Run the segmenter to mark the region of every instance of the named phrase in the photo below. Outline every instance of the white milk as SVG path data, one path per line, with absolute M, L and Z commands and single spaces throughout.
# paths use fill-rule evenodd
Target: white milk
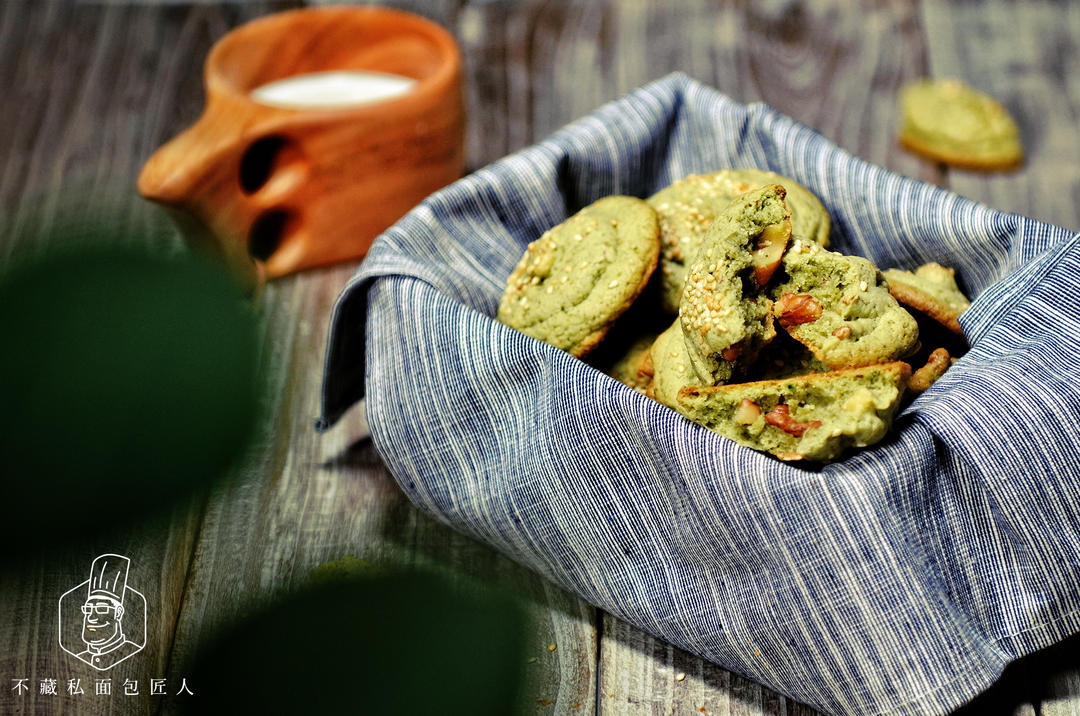
M 264 84 L 251 92 L 252 99 L 262 104 L 279 107 L 298 109 L 327 109 L 352 107 L 380 102 L 403 95 L 411 91 L 416 83 L 414 79 L 394 74 L 364 71 L 330 71 L 298 75 Z

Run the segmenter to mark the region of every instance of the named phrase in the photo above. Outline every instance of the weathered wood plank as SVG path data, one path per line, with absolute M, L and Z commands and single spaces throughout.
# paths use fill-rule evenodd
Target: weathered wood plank
M 107 216 L 121 238 L 159 246 L 179 243 L 165 217 L 133 195 L 134 179 L 149 147 L 182 127 L 184 106 L 195 112 L 201 104 L 201 81 L 174 74 L 177 67 L 205 54 L 213 38 L 206 28 L 225 27 L 275 6 L 263 3 L 228 9 L 145 8 L 118 6 L 76 6 L 62 2 L 4 3 L 0 11 L 0 114 L 8 123 L 0 139 L 0 264 L 14 255 L 40 250 L 43 237 L 63 213 L 73 212 L 85 223 Z M 155 523 L 133 526 L 68 547 L 50 550 L 25 568 L 4 573 L 0 589 L 0 639 L 6 646 L 0 652 L 0 671 L 6 688 L 0 690 L 0 713 L 146 714 L 174 696 L 178 682 L 167 682 L 168 697 L 150 696 L 150 679 L 166 677 L 180 605 L 201 518 L 202 496 L 173 509 Z M 108 672 L 99 672 L 61 651 L 57 639 L 57 601 L 63 593 L 87 578 L 93 558 L 108 551 L 130 557 L 129 585 L 143 593 L 147 601 L 147 642 L 145 650 Z M 111 697 L 95 695 L 96 679 L 111 679 Z M 41 694 L 40 682 L 56 678 L 58 695 Z M 20 696 L 11 689 L 16 678 L 28 678 L 29 691 Z M 139 681 L 139 696 L 124 695 L 124 679 Z M 68 694 L 68 679 L 80 679 L 81 695 Z M 80 233 L 73 231 L 67 241 L 77 241 Z
M 815 714 L 814 710 L 675 647 L 605 613 L 602 632 L 598 713 L 604 714 L 636 714 L 640 713 L 696 715 L 700 713 L 757 716 L 780 714 Z

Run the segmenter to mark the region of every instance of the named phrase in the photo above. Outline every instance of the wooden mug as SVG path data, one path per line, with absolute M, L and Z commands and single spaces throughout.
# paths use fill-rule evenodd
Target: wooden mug
M 213 248 L 248 281 L 275 277 L 302 269 L 365 255 L 373 239 L 427 195 L 461 176 L 464 165 L 464 109 L 460 51 L 450 34 L 433 22 L 409 13 L 377 7 L 332 7 L 291 11 L 260 18 L 235 29 L 215 44 L 205 62 L 206 109 L 197 122 L 158 150 L 144 165 L 136 185 L 140 194 L 168 208 L 190 242 Z M 286 108 L 255 102 L 250 92 L 264 84 L 296 75 L 339 70 L 365 70 L 400 75 L 417 81 L 407 93 L 381 102 L 342 108 Z

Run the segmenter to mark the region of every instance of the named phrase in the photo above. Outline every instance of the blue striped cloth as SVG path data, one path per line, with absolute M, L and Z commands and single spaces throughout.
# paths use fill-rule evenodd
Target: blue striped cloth
M 856 159 L 814 132 L 761 104 L 742 106 L 681 74 L 653 83 L 431 196 L 380 237 L 336 303 L 326 361 L 322 428 L 364 395 L 374 444 L 404 491 L 419 508 L 530 567 L 610 613 L 699 656 L 830 713 L 944 713 L 990 685 L 1008 661 L 1080 631 L 1080 253 L 1080 235 L 987 207 Z M 831 211 L 834 249 L 866 256 L 882 267 L 911 267 L 930 260 L 954 267 L 975 301 L 960 320 L 973 348 L 901 414 L 890 439 L 821 469 L 786 463 L 729 442 L 562 352 L 492 320 L 506 279 L 528 241 L 596 198 L 615 193 L 645 197 L 683 176 L 728 167 L 763 167 L 793 177 L 814 191 Z

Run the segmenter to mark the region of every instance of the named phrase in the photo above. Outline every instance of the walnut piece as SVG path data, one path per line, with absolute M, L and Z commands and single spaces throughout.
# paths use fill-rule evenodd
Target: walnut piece
M 800 294 L 784 293 L 775 304 L 775 312 L 782 327 L 788 327 L 816 321 L 822 315 L 822 308 L 819 302 L 812 296 L 808 294 Z
M 820 426 L 821 422 L 816 420 L 808 422 L 800 422 L 791 417 L 788 405 L 784 404 L 779 404 L 768 413 L 766 413 L 764 417 L 767 422 L 796 437 L 802 437 L 803 433 L 808 430 Z

